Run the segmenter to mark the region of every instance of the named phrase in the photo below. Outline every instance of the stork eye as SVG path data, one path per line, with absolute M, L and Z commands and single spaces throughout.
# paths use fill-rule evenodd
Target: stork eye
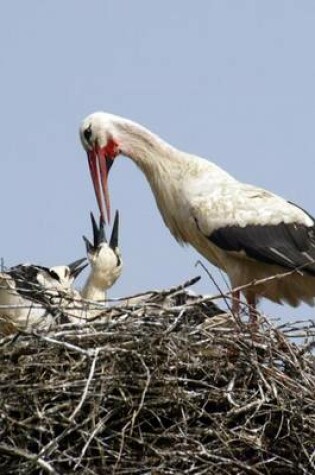
M 50 276 L 58 281 L 60 281 L 60 277 L 54 270 L 50 270 L 49 272 Z
M 86 143 L 90 143 L 91 138 L 92 136 L 92 132 L 91 125 L 90 125 L 83 131 L 83 135 L 85 139 L 88 142 Z

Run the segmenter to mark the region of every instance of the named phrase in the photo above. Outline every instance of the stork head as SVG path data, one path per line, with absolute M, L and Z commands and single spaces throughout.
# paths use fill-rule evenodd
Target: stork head
M 119 118 L 113 115 L 101 112 L 97 112 L 87 117 L 82 123 L 80 129 L 80 136 L 82 144 L 87 153 L 90 172 L 94 188 L 97 201 L 100 211 L 102 219 L 105 220 L 105 209 L 107 218 L 110 223 L 110 204 L 108 188 L 108 174 L 115 158 L 120 152 L 119 133 L 118 128 Z
M 91 276 L 96 286 L 104 290 L 105 290 L 111 287 L 121 275 L 122 269 L 122 261 L 118 245 L 119 221 L 119 216 L 118 211 L 116 211 L 114 223 L 110 239 L 108 244 L 106 239 L 104 227 L 104 220 L 100 217 L 100 222 L 98 226 L 92 213 L 91 212 L 91 217 L 93 232 L 93 245 L 84 235 L 83 238 L 86 244 L 87 254 L 91 269 Z
M 87 258 L 83 258 L 75 261 L 65 266 L 62 265 L 49 268 L 42 268 L 42 273 L 39 273 L 37 279 L 46 289 L 65 290 L 70 290 L 75 279 L 88 264 L 85 262 Z

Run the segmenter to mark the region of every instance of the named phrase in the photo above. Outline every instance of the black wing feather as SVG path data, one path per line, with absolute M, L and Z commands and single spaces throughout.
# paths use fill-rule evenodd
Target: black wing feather
M 49 269 L 45 267 L 34 265 L 20 264 L 9 269 L 7 272 L 15 281 L 16 286 L 16 290 L 22 297 L 38 302 L 39 299 L 38 296 L 43 294 L 43 288 L 39 283 L 37 279 L 38 274 L 41 270 L 49 273 Z
M 20 264 L 9 269 L 6 273 L 10 275 L 14 279 L 16 287 L 16 291 L 24 298 L 37 304 L 42 305 L 48 309 L 49 313 L 56 317 L 60 316 L 65 319 L 65 315 L 58 309 L 51 306 L 51 296 L 47 290 L 38 282 L 37 277 L 39 272 L 46 272 L 50 275 L 50 270 L 46 267 L 38 265 L 34 265 Z
M 209 240 L 222 249 L 229 251 L 234 251 L 238 252 L 243 251 L 250 257 L 259 261 L 270 264 L 276 264 L 288 269 L 301 269 L 315 276 L 315 223 L 313 219 L 314 225 L 309 227 L 296 223 L 287 224 L 283 222 L 277 225 L 248 225 L 244 227 L 234 225 L 218 229 L 209 236 Z

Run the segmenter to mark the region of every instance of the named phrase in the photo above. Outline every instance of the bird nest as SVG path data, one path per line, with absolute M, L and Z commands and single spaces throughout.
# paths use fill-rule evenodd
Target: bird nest
M 63 474 L 67 473 L 94 474 L 199 474 L 273 474 L 313 474 L 315 469 L 315 362 L 311 351 L 314 340 L 314 323 L 303 322 L 278 326 L 260 315 L 259 330 L 254 331 L 244 319 L 220 312 L 211 298 L 193 296 L 185 289 L 189 284 L 161 292 L 150 292 L 115 304 L 104 311 L 102 318 L 84 325 L 64 324 L 49 332 L 20 333 L 0 340 L 1 375 L 0 384 L 0 474 Z

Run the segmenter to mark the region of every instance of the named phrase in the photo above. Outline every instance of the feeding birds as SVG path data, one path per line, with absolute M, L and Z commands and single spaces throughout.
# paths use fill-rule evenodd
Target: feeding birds
M 50 268 L 32 264 L 23 264 L 13 267 L 7 271 L 0 273 L 0 334 L 7 335 L 14 333 L 18 330 L 48 330 L 54 327 L 59 323 L 82 323 L 98 316 L 105 309 L 98 305 L 93 305 L 93 301 L 98 302 L 104 302 L 106 297 L 105 293 L 116 281 L 120 277 L 123 265 L 118 245 L 119 225 L 119 215 L 117 211 L 109 243 L 107 244 L 104 227 L 104 222 L 102 218 L 98 227 L 92 212 L 91 217 L 93 233 L 93 244 L 84 236 L 90 270 L 89 274 L 81 292 L 77 291 L 73 286 L 75 279 L 87 265 L 86 258 L 80 259 L 66 266 L 55 266 Z
M 242 291 L 250 307 L 252 318 L 259 298 L 264 297 L 278 303 L 286 302 L 295 307 L 303 301 L 314 305 L 315 289 L 315 226 L 314 218 L 298 206 L 266 190 L 239 181 L 210 161 L 178 150 L 144 127 L 130 120 L 104 112 L 96 112 L 83 120 L 80 129 L 81 142 L 87 153 L 90 171 L 98 205 L 102 216 L 110 219 L 110 202 L 108 188 L 108 174 L 117 156 L 121 154 L 130 158 L 144 173 L 150 185 L 165 224 L 179 243 L 191 245 L 214 265 L 226 272 L 233 288 L 233 310 L 237 312 L 239 308 L 240 287 L 247 286 Z M 288 273 L 284 278 L 267 279 L 271 276 Z M 262 279 L 268 280 L 257 285 L 247 285 Z

